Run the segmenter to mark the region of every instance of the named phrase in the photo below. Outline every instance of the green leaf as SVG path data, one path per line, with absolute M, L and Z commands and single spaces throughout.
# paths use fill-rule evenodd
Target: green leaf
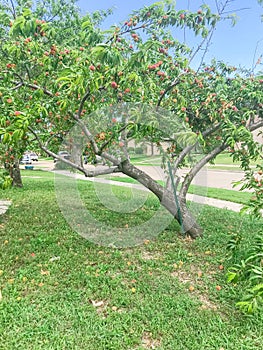
M 90 20 L 86 20 L 86 21 L 82 23 L 81 27 L 83 30 L 88 28 L 88 29 L 92 28 L 92 25 Z
M 26 17 L 31 15 L 32 13 L 32 11 L 28 8 L 24 8 L 23 11 L 23 16 Z
M 12 137 L 14 142 L 18 141 L 21 137 L 22 135 L 22 131 L 18 129 L 14 131 Z
M 228 283 L 233 282 L 233 283 L 237 282 L 238 278 L 238 274 L 235 272 L 229 271 L 227 274 L 227 281 Z
M 11 139 L 11 135 L 9 133 L 5 133 L 3 137 L 3 142 L 2 140 L 3 144 L 5 144 L 9 143 Z

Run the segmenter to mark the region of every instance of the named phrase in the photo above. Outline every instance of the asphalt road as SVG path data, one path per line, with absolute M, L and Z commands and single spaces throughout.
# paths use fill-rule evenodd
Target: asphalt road
M 238 190 L 238 187 L 233 188 L 233 182 L 242 180 L 243 175 L 243 171 L 223 170 L 202 169 L 200 173 L 194 178 L 193 184 L 210 187 L 227 189 L 231 189 Z M 156 180 L 165 180 L 165 174 L 163 170 L 160 166 L 137 166 L 142 170 L 143 170 L 151 176 Z M 50 171 L 54 170 L 54 161 L 47 161 L 41 160 L 33 163 L 36 169 L 41 169 Z M 90 165 L 85 165 L 89 169 L 94 169 L 94 166 Z M 184 175 L 186 171 L 181 171 L 179 175 Z M 121 174 L 115 174 L 115 176 L 125 176 Z M 103 167 L 99 165 L 98 167 Z

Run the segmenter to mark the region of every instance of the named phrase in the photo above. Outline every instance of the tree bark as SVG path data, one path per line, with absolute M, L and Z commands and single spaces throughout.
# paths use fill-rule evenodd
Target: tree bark
M 80 167 L 83 167 L 82 155 L 80 150 L 84 149 L 83 148 L 83 146 L 74 142 L 72 146 L 71 153 L 71 161 L 76 164 Z
M 16 187 L 23 187 L 22 179 L 21 174 L 21 173 L 19 165 L 19 161 L 20 160 L 16 159 L 13 167 L 13 186 Z
M 12 181 L 12 186 L 15 187 L 19 187 L 19 188 L 23 187 L 22 179 L 19 164 L 19 160 L 17 159 L 16 158 L 13 164 L 5 163 L 5 168 L 8 172 L 10 177 L 11 177 Z
M 150 143 L 151 147 L 151 156 L 154 156 L 154 146 L 153 142 Z
M 173 192 L 165 188 L 152 179 L 152 178 L 141 170 L 132 165 L 128 160 L 124 160 L 119 167 L 122 172 L 130 177 L 134 178 L 156 195 L 160 202 L 162 206 L 164 206 L 182 226 L 184 234 L 190 235 L 192 238 L 196 238 L 202 236 L 202 229 L 197 222 L 187 207 L 186 202 L 186 198 L 178 197 L 179 208 L 178 208 Z M 179 209 L 180 211 L 181 215 L 179 215 Z

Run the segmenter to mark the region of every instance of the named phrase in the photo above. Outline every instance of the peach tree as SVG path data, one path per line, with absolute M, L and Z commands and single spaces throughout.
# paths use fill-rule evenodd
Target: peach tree
M 222 152 L 230 152 L 235 160 L 240 160 L 249 180 L 253 178 L 250 162 L 261 158 L 262 146 L 253 139 L 252 132 L 263 126 L 262 109 L 263 98 L 261 77 L 239 74 L 236 69 L 215 61 L 207 65 L 202 63 L 218 21 L 225 18 L 230 1 L 226 0 L 217 13 L 213 13 L 207 5 L 202 5 L 197 12 L 177 10 L 171 1 L 163 1 L 133 12 L 129 18 L 118 26 L 114 25 L 107 30 L 101 29 L 101 23 L 107 14 L 98 12 L 81 16 L 74 1 L 45 1 L 45 8 L 29 1 L 10 1 L 0 9 L 1 60 L 0 65 L 0 130 L 2 149 L 2 160 L 9 169 L 18 169 L 17 160 L 25 150 L 35 144 L 47 154 L 58 159 L 89 177 L 119 172 L 137 180 L 157 196 L 161 204 L 179 221 L 185 232 L 194 238 L 202 235 L 202 230 L 187 206 L 186 195 L 194 178 L 206 164 L 212 161 Z M 153 178 L 130 162 L 128 152 L 131 139 L 139 143 L 145 140 L 158 148 L 162 155 L 164 168 L 169 163 L 167 186 L 160 185 Z M 57 154 L 60 146 L 75 124 L 81 129 L 80 142 L 82 151 L 68 161 Z M 90 171 L 81 163 L 82 152 L 86 152 L 90 162 L 100 156 L 107 166 Z M 182 31 L 191 31 L 199 40 L 196 48 L 191 49 L 179 38 Z M 177 171 L 186 165 L 198 147 L 203 155 L 197 159 L 182 179 Z M 256 187 L 255 211 L 262 207 L 262 177 Z M 193 62 L 199 56 L 200 60 L 199 68 L 193 68 Z M 74 140 L 68 139 L 69 146 L 74 154 Z M 117 112 L 123 110 L 127 111 L 120 117 Z M 174 190 L 180 181 L 180 190 Z M 258 172 L 262 171 L 262 165 L 258 165 Z M 126 108 L 130 104 L 132 111 Z

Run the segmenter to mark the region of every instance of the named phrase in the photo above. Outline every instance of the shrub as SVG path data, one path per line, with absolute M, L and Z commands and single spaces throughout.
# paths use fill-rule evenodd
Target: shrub
M 135 150 L 135 154 L 143 154 L 144 152 L 144 151 L 143 147 L 136 147 Z
M 128 147 L 128 150 L 127 148 L 129 155 L 131 153 L 135 153 L 135 148 L 133 147 Z
M 260 235 L 256 236 L 254 243 L 251 248 L 247 248 L 243 251 L 241 236 L 237 235 L 229 241 L 228 246 L 231 253 L 230 259 L 234 262 L 237 261 L 239 255 L 239 261 L 229 268 L 227 275 L 227 281 L 233 283 L 239 283 L 244 286 L 242 296 L 236 304 L 241 310 L 243 312 L 247 314 L 252 314 L 263 309 L 263 236 Z
M 1 170 L 0 168 L 0 189 L 6 189 L 12 186 L 12 180 L 8 173 L 4 170 Z

